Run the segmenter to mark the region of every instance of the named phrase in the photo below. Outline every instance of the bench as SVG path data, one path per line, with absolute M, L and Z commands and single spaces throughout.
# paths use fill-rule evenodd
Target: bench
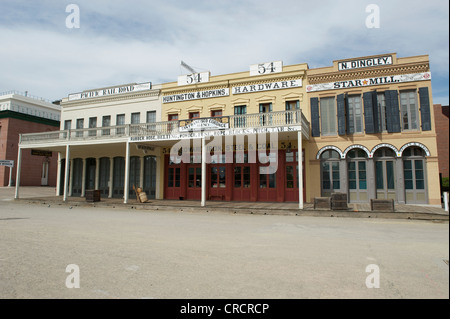
M 331 208 L 331 198 L 329 197 L 315 197 L 314 200 L 314 209 L 325 209 L 330 210 Z
M 96 202 L 100 201 L 100 190 L 86 190 L 85 193 L 86 201 L 89 202 Z
M 385 199 L 371 199 L 371 210 L 374 211 L 386 211 L 393 212 L 395 211 L 394 204 L 394 200 L 392 199 L 387 200 Z
M 347 194 L 345 193 L 333 193 L 331 196 L 331 209 L 334 210 L 348 210 L 348 201 Z

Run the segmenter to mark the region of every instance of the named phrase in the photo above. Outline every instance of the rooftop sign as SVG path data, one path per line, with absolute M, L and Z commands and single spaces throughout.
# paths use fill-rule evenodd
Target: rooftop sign
M 340 62 L 338 63 L 338 67 L 339 71 L 341 71 L 361 68 L 370 67 L 389 65 L 393 64 L 393 61 L 392 56 L 383 56 L 381 57 L 377 57 L 364 59 L 360 59 Z
M 145 82 L 147 83 L 134 84 L 114 87 L 96 90 L 89 91 L 85 91 L 80 93 L 69 94 L 68 98 L 69 101 L 86 99 L 92 98 L 109 96 L 121 94 L 141 91 L 150 90 L 151 88 L 151 82 Z

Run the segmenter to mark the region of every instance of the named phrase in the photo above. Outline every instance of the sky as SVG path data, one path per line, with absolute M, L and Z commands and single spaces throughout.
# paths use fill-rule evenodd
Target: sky
M 310 68 L 331 66 L 334 60 L 395 52 L 398 57 L 429 55 L 432 75 L 433 104 L 449 105 L 449 0 L 339 0 L 318 0 L 314 1 L 294 0 L 160 0 L 121 0 L 0 0 L 0 93 L 12 90 L 24 92 L 53 101 L 84 90 L 123 84 L 149 82 L 156 84 L 176 81 L 178 76 L 189 72 L 181 67 L 182 60 L 198 71 L 210 71 L 212 76 L 250 70 L 250 65 L 274 61 L 283 61 L 283 65 L 307 63 Z M 365 10 L 371 3 L 379 7 L 379 28 L 367 28 L 366 21 L 374 12 Z M 79 8 L 79 28 L 68 28 L 66 20 L 73 23 L 74 11 L 65 9 L 73 3 Z

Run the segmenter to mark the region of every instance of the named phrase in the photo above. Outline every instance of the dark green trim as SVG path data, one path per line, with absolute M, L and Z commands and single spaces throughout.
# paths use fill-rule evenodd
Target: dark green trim
M 58 127 L 60 127 L 60 121 L 53 120 L 34 116 L 17 112 L 16 112 L 8 110 L 4 111 L 0 111 L 0 119 L 5 118 L 12 118 L 42 124 Z

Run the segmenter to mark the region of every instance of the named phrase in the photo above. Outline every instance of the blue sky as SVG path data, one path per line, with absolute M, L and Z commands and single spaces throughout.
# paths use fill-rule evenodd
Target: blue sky
M 0 0 L 0 92 L 16 90 L 55 100 L 83 90 L 133 82 L 147 82 L 160 83 L 176 81 L 178 75 L 188 73 L 179 65 L 182 60 L 200 71 L 210 71 L 214 75 L 245 71 L 253 64 L 282 60 L 284 65 L 307 63 L 312 68 L 332 65 L 332 60 L 394 52 L 400 57 L 429 54 L 432 74 L 433 103 L 449 104 L 449 2 L 445 0 L 418 1 L 414 0 L 378 0 L 314 1 L 292 0 L 210 0 L 156 1 L 72 0 L 68 1 L 54 0 Z M 80 7 L 80 29 L 67 29 L 66 24 L 66 6 L 73 3 Z M 373 3 L 380 7 L 380 29 L 368 29 L 365 24 L 367 16 L 366 6 Z

